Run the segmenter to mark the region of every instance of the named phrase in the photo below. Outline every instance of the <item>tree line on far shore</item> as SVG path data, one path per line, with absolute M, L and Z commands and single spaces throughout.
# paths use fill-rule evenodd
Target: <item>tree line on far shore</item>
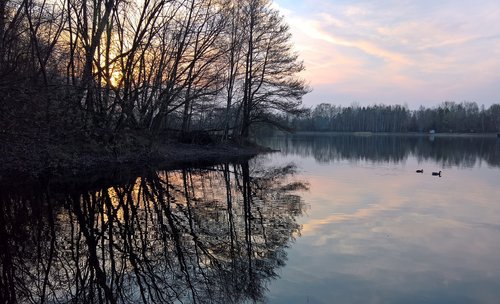
M 350 132 L 429 132 L 433 130 L 437 132 L 462 133 L 481 133 L 500 132 L 500 104 L 494 104 L 489 107 L 479 106 L 474 102 L 445 102 L 435 107 L 427 108 L 422 106 L 417 110 L 410 110 L 407 106 L 395 105 L 380 105 L 364 106 L 352 105 L 346 107 L 323 103 L 312 108 L 307 114 L 300 117 L 280 117 L 290 126 L 299 131 L 327 131 Z
M 121 135 L 135 132 L 150 138 L 184 137 L 194 131 L 210 132 L 226 139 L 232 137 L 247 138 L 251 127 L 257 123 L 275 123 L 273 116 L 280 112 L 296 115 L 302 111 L 301 98 L 309 89 L 298 73 L 303 70 L 303 65 L 293 47 L 288 25 L 270 0 L 150 0 L 144 1 L 100 0 L 88 1 L 2 0 L 0 4 L 0 138 L 10 145 L 18 137 L 30 138 L 27 142 L 61 142 L 73 138 L 73 143 L 89 139 L 102 143 L 115 142 Z

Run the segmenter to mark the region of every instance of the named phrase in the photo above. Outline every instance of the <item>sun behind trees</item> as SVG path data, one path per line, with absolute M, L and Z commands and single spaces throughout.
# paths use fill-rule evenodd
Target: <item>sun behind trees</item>
M 309 90 L 298 74 L 304 68 L 292 48 L 289 30 L 277 10 L 266 0 L 233 1 L 229 0 L 159 0 L 131 1 L 111 0 L 81 1 L 7 0 L 0 3 L 0 127 L 5 141 L 12 143 L 21 136 L 25 141 L 15 143 L 21 146 L 27 142 L 81 142 L 86 140 L 106 145 L 113 142 L 126 142 L 131 132 L 152 141 L 167 137 L 172 138 L 195 131 L 207 131 L 226 139 L 230 137 L 248 137 L 250 127 L 256 123 L 274 123 L 272 116 L 278 112 L 297 113 L 301 112 L 301 97 Z

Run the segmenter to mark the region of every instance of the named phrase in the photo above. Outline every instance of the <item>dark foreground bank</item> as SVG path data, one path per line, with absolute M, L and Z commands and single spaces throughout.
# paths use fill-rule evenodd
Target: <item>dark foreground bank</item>
M 144 146 L 122 147 L 118 149 L 114 147 L 92 146 L 69 147 L 65 146 L 56 146 L 39 149 L 35 146 L 28 145 L 18 148 L 4 149 L 1 154 L 3 160 L 0 164 L 0 179 L 16 176 L 36 177 L 44 174 L 57 175 L 71 175 L 92 174 L 120 167 L 138 168 L 142 167 L 173 168 L 193 164 L 208 164 L 218 162 L 230 162 L 249 158 L 261 153 L 272 152 L 272 150 L 249 142 L 245 143 L 225 142 L 206 144 L 188 144 L 174 141 L 157 145 L 153 148 Z

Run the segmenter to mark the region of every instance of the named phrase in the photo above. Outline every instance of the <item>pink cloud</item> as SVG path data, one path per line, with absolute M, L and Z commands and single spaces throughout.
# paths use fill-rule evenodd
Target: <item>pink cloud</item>
M 293 5 L 283 8 L 298 49 L 305 62 L 307 70 L 304 75 L 315 89 L 323 90 L 318 94 L 313 93 L 304 99 L 310 103 L 319 103 L 313 97 L 319 95 L 325 96 L 332 92 L 332 99 L 341 97 L 338 103 L 349 103 L 354 100 L 370 104 L 375 102 L 402 103 L 404 99 L 414 103 L 437 103 L 447 100 L 469 96 L 480 88 L 489 94 L 479 94 L 476 102 L 488 104 L 500 101 L 499 73 L 500 33 L 496 18 L 500 12 L 500 2 L 488 1 L 481 6 L 473 6 L 465 1 L 452 2 L 407 4 L 395 1 L 385 1 L 380 7 L 362 2 L 357 5 L 339 5 L 326 1 L 315 1 L 310 11 L 296 10 Z

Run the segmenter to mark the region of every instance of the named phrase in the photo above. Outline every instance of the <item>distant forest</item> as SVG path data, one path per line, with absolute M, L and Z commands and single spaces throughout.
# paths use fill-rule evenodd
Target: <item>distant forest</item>
M 500 104 L 494 104 L 487 108 L 483 106 L 479 107 L 476 102 L 464 102 L 460 103 L 450 102 L 444 102 L 438 106 L 430 108 L 421 107 L 417 110 L 409 110 L 406 106 L 396 105 L 376 105 L 363 107 L 355 105 L 346 107 L 323 103 L 311 109 L 307 114 L 300 117 L 282 118 L 293 128 L 299 131 L 321 131 L 358 132 L 427 132 L 431 131 L 447 133 L 477 133 L 500 132 Z

